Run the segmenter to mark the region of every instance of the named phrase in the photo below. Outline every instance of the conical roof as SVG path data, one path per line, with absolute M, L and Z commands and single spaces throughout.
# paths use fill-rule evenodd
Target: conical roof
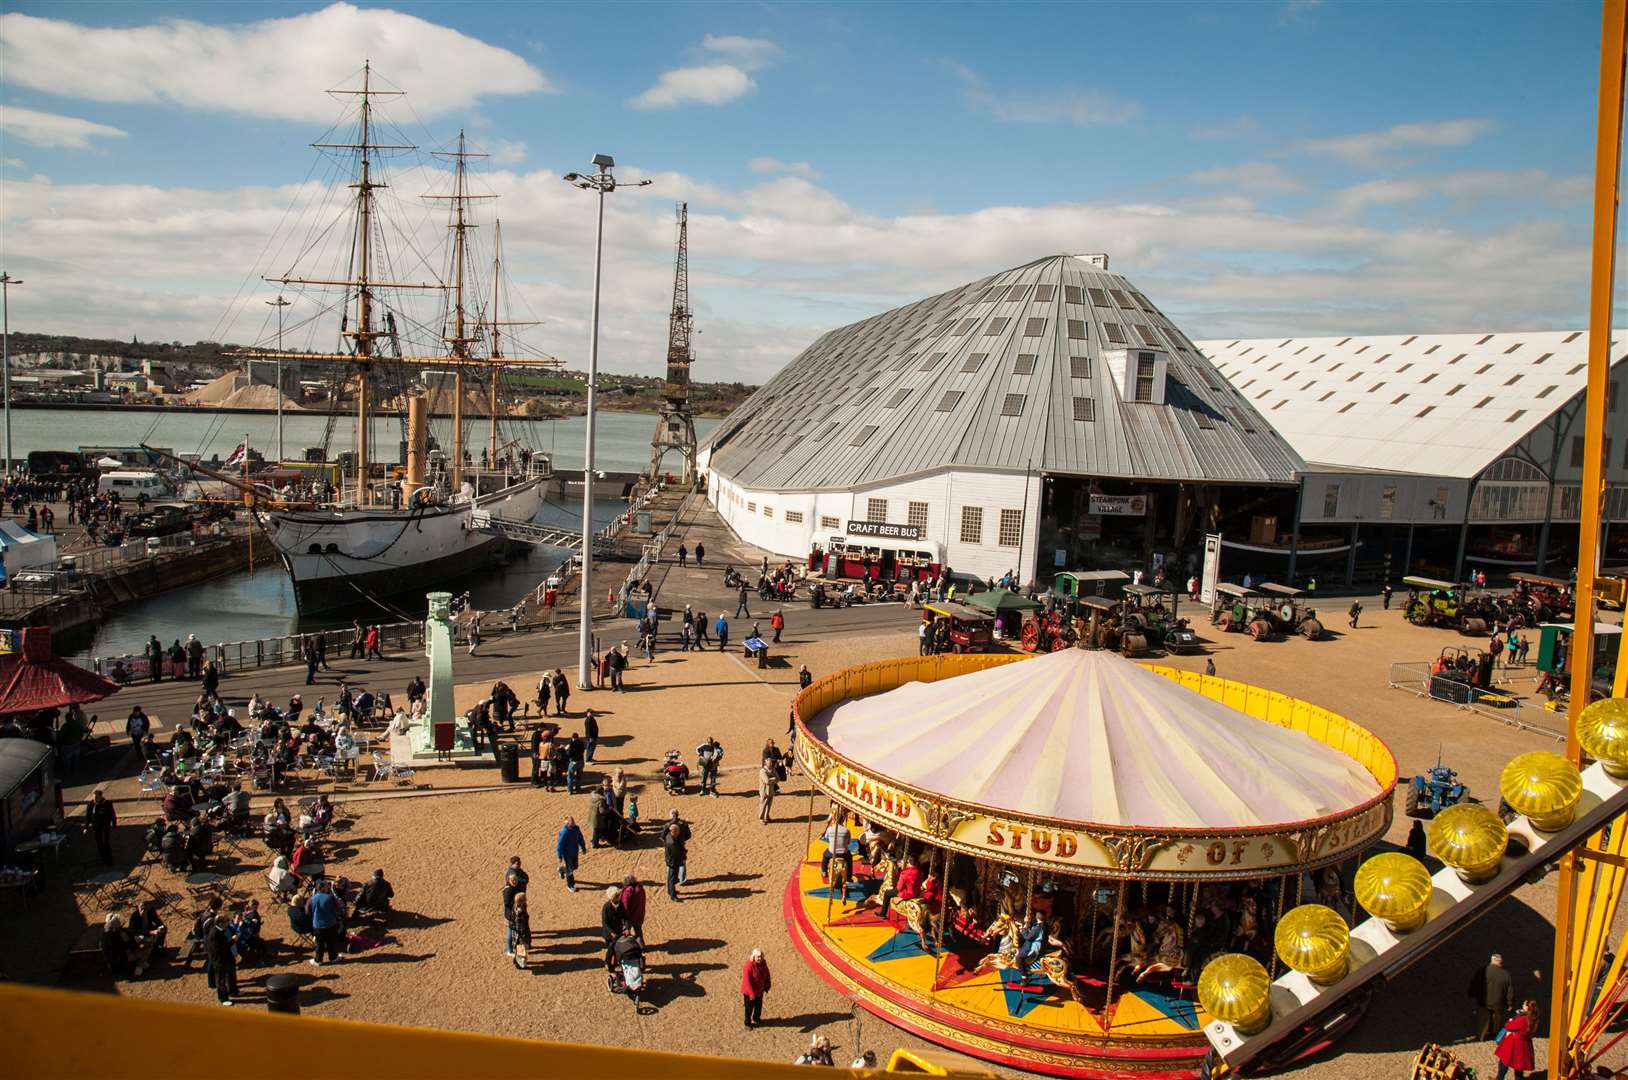
M 1057 254 L 825 333 L 743 404 L 706 438 L 712 468 L 743 486 L 781 490 L 848 489 L 956 466 L 1112 477 L 1291 484 L 1303 462 L 1235 387 L 1222 377 L 1186 335 L 1126 278 L 1085 257 Z M 1116 373 L 1137 350 L 1155 349 L 1169 361 L 1165 401 L 1125 401 Z
M 1258 720 L 1109 652 L 1072 649 L 934 682 L 910 682 L 888 692 L 843 702 L 817 717 L 812 728 L 832 749 L 868 771 L 963 803 L 1059 820 L 1120 827 L 1237 828 L 1302 822 L 1350 810 L 1381 793 L 1379 784 L 1356 760 L 1302 733 Z

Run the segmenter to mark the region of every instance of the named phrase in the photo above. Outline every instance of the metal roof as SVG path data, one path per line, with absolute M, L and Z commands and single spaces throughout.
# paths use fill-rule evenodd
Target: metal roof
M 1553 331 L 1200 341 L 1196 344 L 1240 393 L 1311 463 L 1372 471 L 1469 478 L 1478 474 L 1586 388 L 1587 331 Z
M 1132 478 L 1289 484 L 1303 463 L 1286 441 L 1211 366 L 1188 338 L 1127 280 L 1074 255 L 1049 256 L 826 333 L 741 405 L 706 440 L 713 468 L 745 486 L 782 490 L 843 490 L 957 466 Z M 1104 351 L 1140 346 L 1159 348 L 1168 356 L 1167 401 L 1163 405 L 1124 401 L 1103 360 Z

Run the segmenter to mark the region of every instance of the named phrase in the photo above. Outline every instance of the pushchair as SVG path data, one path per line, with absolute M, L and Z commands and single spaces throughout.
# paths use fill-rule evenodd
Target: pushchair
M 667 792 L 674 794 L 681 794 L 685 793 L 690 771 L 688 767 L 681 759 L 680 751 L 674 749 L 666 752 L 662 770 L 664 787 Z
M 645 982 L 645 969 L 642 943 L 630 932 L 626 932 L 611 946 L 612 960 L 607 976 L 607 987 L 610 993 L 627 995 L 637 1008 L 639 1004 Z

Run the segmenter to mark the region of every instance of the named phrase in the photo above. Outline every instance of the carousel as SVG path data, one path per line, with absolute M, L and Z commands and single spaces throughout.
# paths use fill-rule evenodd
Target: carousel
M 891 660 L 848 668 L 811 684 L 795 701 L 798 761 L 831 808 L 819 836 L 811 819 L 808 852 L 786 886 L 785 911 L 797 947 L 817 973 L 864 1008 L 933 1042 L 994 1062 L 1058 1076 L 1193 1077 L 1208 1048 L 1196 983 L 1207 959 L 1242 953 L 1275 968 L 1273 934 L 1283 913 L 1308 899 L 1337 904 L 1349 893 L 1355 858 L 1390 826 L 1397 765 L 1387 746 L 1366 730 L 1318 706 L 1224 679 L 1132 662 L 1106 652 L 1071 649 L 1042 656 L 949 655 Z

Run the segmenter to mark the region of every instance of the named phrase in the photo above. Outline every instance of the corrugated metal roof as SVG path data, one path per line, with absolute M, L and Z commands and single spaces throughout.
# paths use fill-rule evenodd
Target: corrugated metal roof
M 1148 479 L 1292 483 L 1301 459 L 1148 299 L 1125 279 L 1071 255 L 1046 257 L 824 334 L 708 435 L 712 467 L 746 486 L 792 490 L 845 489 L 931 471 L 950 465 Z M 1120 346 L 1153 345 L 1170 357 L 1167 404 L 1125 402 L 1110 375 L 1102 353 Z M 1076 410 L 1075 398 L 1091 401 L 1089 409 Z
M 1365 470 L 1469 478 L 1479 473 L 1585 389 L 1588 336 L 1584 330 L 1203 341 L 1196 344 L 1308 462 Z M 1626 353 L 1613 357 L 1613 367 L 1628 358 Z

